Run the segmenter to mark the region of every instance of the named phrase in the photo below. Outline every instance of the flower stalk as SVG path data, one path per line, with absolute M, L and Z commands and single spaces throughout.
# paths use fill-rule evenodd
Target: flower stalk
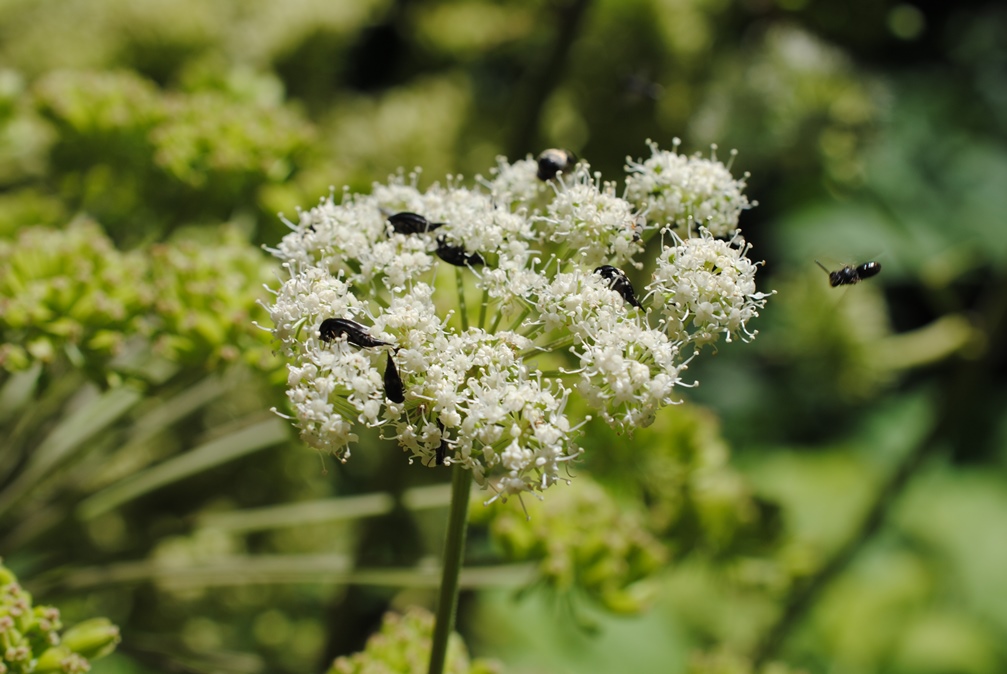
M 462 566 L 467 529 L 468 509 L 472 477 L 472 472 L 457 462 L 452 468 L 452 491 L 448 525 L 444 551 L 443 568 L 431 647 L 431 654 L 428 674 L 442 674 L 445 664 L 449 638 L 454 628 L 458 600 L 459 578 Z

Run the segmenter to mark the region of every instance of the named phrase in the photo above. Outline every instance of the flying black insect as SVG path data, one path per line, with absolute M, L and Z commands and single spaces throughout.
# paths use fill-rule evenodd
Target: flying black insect
M 462 246 L 455 246 L 449 245 L 444 237 L 437 238 L 436 254 L 444 261 L 455 266 L 480 265 L 484 263 L 483 259 L 478 253 L 468 254 Z
M 609 265 L 603 265 L 593 271 L 609 281 L 609 287 L 623 297 L 626 302 L 635 307 L 641 307 L 634 290 L 630 281 L 624 272 L 616 267 Z
M 577 158 L 575 154 L 567 150 L 552 148 L 544 151 L 538 156 L 537 161 L 538 166 L 537 177 L 543 181 L 547 181 L 555 177 L 558 172 L 562 171 L 566 172 L 573 168 L 577 162 Z
M 392 355 L 390 350 L 387 356 L 387 362 L 383 377 L 385 393 L 388 399 L 395 403 L 402 403 L 405 399 L 405 389 Z
M 657 101 L 664 95 L 664 87 L 653 81 L 648 77 L 643 74 L 637 73 L 624 77 L 622 81 L 624 96 L 627 102 L 636 103 L 646 100 L 653 101 Z
M 881 264 L 875 261 L 869 261 L 855 267 L 848 265 L 834 271 L 830 271 L 819 261 L 815 260 L 816 264 L 820 267 L 828 274 L 830 285 L 836 287 L 843 285 L 853 285 L 861 281 L 876 275 L 881 271 Z
M 324 320 L 319 328 L 319 333 L 322 340 L 326 342 L 331 342 L 345 335 L 347 342 L 355 346 L 366 348 L 390 346 L 390 343 L 373 338 L 369 334 L 364 326 L 351 320 L 336 318 L 330 318 Z
M 431 223 L 422 215 L 410 212 L 401 212 L 388 216 L 387 219 L 392 226 L 394 231 L 401 234 L 417 234 L 432 231 L 444 225 L 444 223 Z

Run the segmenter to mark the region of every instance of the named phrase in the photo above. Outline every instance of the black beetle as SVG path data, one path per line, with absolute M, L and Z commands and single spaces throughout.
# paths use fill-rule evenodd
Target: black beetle
M 405 389 L 392 355 L 389 351 L 383 378 L 385 393 L 388 399 L 395 403 L 402 403 L 405 399 Z
M 437 239 L 436 254 L 444 261 L 455 266 L 482 265 L 484 262 L 482 258 L 478 253 L 467 254 L 463 246 L 455 246 L 449 245 L 443 237 Z
M 423 233 L 432 231 L 444 225 L 444 223 L 431 223 L 423 216 L 419 214 L 411 212 L 400 212 L 395 214 L 388 216 L 387 220 L 391 223 L 393 230 L 397 233 L 409 235 Z
M 341 337 L 345 336 L 348 342 L 353 345 L 364 348 L 387 346 L 392 344 L 371 337 L 364 326 L 351 320 L 338 318 L 330 318 L 324 320 L 319 328 L 319 333 L 322 340 L 326 342 L 331 342 Z
M 624 272 L 616 267 L 609 265 L 602 265 L 593 271 L 609 281 L 609 287 L 623 297 L 624 300 L 632 306 L 640 308 L 641 306 L 630 281 Z

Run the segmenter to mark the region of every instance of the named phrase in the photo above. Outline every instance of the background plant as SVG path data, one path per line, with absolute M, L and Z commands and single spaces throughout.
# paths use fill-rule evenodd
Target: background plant
M 777 295 L 757 324 L 762 334 L 750 349 L 727 348 L 689 373 L 701 381 L 684 405 L 628 440 L 595 428 L 586 438 L 584 471 L 600 483 L 589 503 L 569 506 L 588 522 L 640 522 L 661 545 L 662 572 L 637 579 L 651 564 L 609 575 L 627 585 L 595 583 L 597 541 L 557 526 L 553 547 L 544 509 L 525 532 L 511 510 L 494 510 L 472 541 L 460 626 L 474 654 L 500 657 L 512 671 L 685 667 L 694 648 L 705 650 L 692 666 L 751 668 L 751 658 L 781 657 L 810 671 L 996 672 L 1004 668 L 1003 512 L 1002 332 L 1004 259 L 1003 13 L 981 2 L 930 9 L 906 3 L 319 3 L 285 3 L 283 12 L 239 2 L 12 2 L 0 7 L 0 231 L 5 241 L 0 319 L 3 348 L 0 550 L 26 586 L 74 620 L 105 614 L 123 628 L 123 646 L 93 670 L 159 671 L 171 664 L 192 671 L 324 671 L 335 655 L 360 650 L 387 607 L 427 602 L 442 528 L 443 493 L 388 448 L 323 474 L 317 456 L 289 445 L 284 425 L 261 411 L 282 403 L 282 373 L 255 321 L 261 284 L 274 278 L 258 243 L 274 244 L 285 229 L 274 213 L 317 202 L 333 184 L 364 191 L 400 166 L 423 166 L 423 184 L 449 172 L 478 173 L 502 152 L 515 159 L 550 146 L 569 147 L 611 176 L 648 136 L 665 146 L 677 135 L 687 151 L 738 148 L 735 170 L 750 171 L 745 231 Z M 838 265 L 877 257 L 883 274 L 844 293 L 826 287 L 815 258 Z M 612 619 L 600 606 L 640 607 L 652 604 L 645 617 Z M 556 591 L 510 599 L 531 578 Z M 510 553 L 534 566 L 502 566 Z M 600 627 L 588 637 L 571 623 Z M 570 606 L 577 621 L 554 619 Z
M 9 569 L 0 564 L 0 636 L 4 650 L 0 660 L 4 672 L 42 673 L 47 672 L 87 672 L 90 668 L 90 661 L 104 657 L 113 651 L 119 640 L 119 630 L 105 618 L 90 618 L 64 631 L 59 609 L 53 606 L 33 605 L 32 596 L 23 589 Z

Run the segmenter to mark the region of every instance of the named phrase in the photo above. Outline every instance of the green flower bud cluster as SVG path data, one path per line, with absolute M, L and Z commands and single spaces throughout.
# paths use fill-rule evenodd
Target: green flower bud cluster
M 413 607 L 401 615 L 390 613 L 386 615 L 378 632 L 369 638 L 364 651 L 345 657 L 338 657 L 326 674 L 425 674 L 429 663 L 430 647 L 434 624 L 434 616 L 423 609 Z M 463 641 L 456 632 L 450 636 L 444 673 L 449 674 L 498 674 L 501 670 L 495 662 L 483 660 L 470 660 Z
M 243 102 L 239 104 L 219 92 L 201 92 L 195 94 L 166 97 L 164 101 L 165 118 L 151 134 L 155 163 L 177 181 L 196 190 L 209 189 L 223 199 L 225 195 L 242 194 L 261 181 L 278 182 L 285 180 L 292 171 L 291 158 L 304 148 L 309 137 L 305 126 L 288 109 L 259 107 Z
M 63 198 L 99 218 L 117 240 L 137 241 L 151 229 L 167 230 L 198 219 L 225 219 L 232 214 L 234 203 L 256 203 L 260 188 L 285 182 L 295 170 L 296 158 L 306 151 L 313 134 L 310 125 L 289 109 L 277 105 L 251 102 L 222 91 L 165 92 L 138 75 L 126 72 L 82 72 L 58 71 L 42 77 L 33 87 L 35 110 L 53 129 L 49 165 L 60 174 L 51 176 Z M 143 232 L 137 231 L 136 222 L 143 222 Z
M 196 366 L 209 366 L 241 360 L 260 369 L 272 370 L 279 368 L 279 361 L 272 356 L 271 333 L 255 328 L 255 321 L 265 321 L 266 311 L 258 304 L 264 293 L 263 285 L 275 279 L 275 265 L 236 230 L 226 228 L 216 230 L 211 240 L 185 240 L 152 246 L 149 255 L 154 315 L 156 319 L 155 350 L 175 362 Z
M 22 229 L 14 242 L 0 240 L 0 368 L 10 371 L 24 370 L 34 362 L 50 362 L 63 354 L 80 367 L 88 366 L 90 372 L 97 373 L 120 348 L 127 337 L 139 329 L 139 318 L 150 303 L 149 284 L 144 282 L 145 264 L 140 254 L 119 252 L 94 222 L 76 221 L 64 230 L 40 228 Z
M 89 671 L 91 660 L 100 658 L 112 652 L 120 640 L 119 629 L 103 617 L 87 620 L 61 634 L 62 626 L 59 609 L 49 606 L 32 606 L 32 596 L 22 589 L 13 573 L 0 563 L 0 674 L 77 674 Z
M 673 407 L 655 431 L 664 441 L 653 445 L 650 451 L 624 458 L 635 466 L 632 478 L 642 488 L 644 501 L 649 504 L 650 526 L 659 538 L 671 542 L 677 556 L 697 549 L 718 559 L 767 550 L 777 539 L 780 525 L 775 504 L 756 498 L 746 481 L 729 464 L 730 449 L 719 433 L 717 417 L 701 407 L 685 404 Z
M 134 165 L 150 152 L 149 133 L 166 118 L 157 89 L 153 83 L 127 71 L 94 72 L 56 71 L 39 80 L 34 87 L 36 109 L 55 127 L 59 137 L 53 152 L 64 161 L 80 164 L 100 158 L 122 160 Z
M 266 315 L 258 303 L 273 266 L 269 259 L 234 231 L 222 230 L 209 242 L 180 241 L 129 252 L 118 251 L 96 223 L 76 221 L 63 230 L 27 227 L 14 242 L 0 241 L 0 368 L 15 373 L 37 362 L 50 363 L 63 357 L 96 379 L 107 376 L 114 357 L 129 340 L 149 339 L 154 351 L 178 363 L 212 368 L 241 358 L 259 368 L 271 370 L 278 366 L 271 355 L 268 333 L 255 327 L 254 321 Z
M 582 592 L 609 610 L 618 613 L 634 613 L 642 609 L 648 596 L 646 585 L 639 582 L 656 573 L 664 564 L 668 556 L 666 548 L 647 530 L 643 513 L 635 513 L 613 499 L 605 490 L 582 474 L 566 488 L 552 492 L 547 507 L 537 502 L 530 504 L 527 515 L 513 508 L 472 508 L 476 521 L 486 523 L 493 541 L 502 548 L 506 558 L 514 560 L 538 560 L 539 579 L 544 585 L 561 593 Z
M 746 155 L 778 156 L 789 148 L 796 154 L 788 155 L 787 162 L 793 166 L 814 166 L 820 162 L 830 181 L 857 184 L 864 178 L 864 146 L 869 144 L 883 110 L 884 84 L 858 70 L 847 54 L 805 27 L 780 22 L 769 27 L 760 38 L 732 57 L 731 75 L 712 85 L 700 109 L 695 111 L 695 118 L 707 136 L 713 138 L 746 138 Z M 724 114 L 730 108 L 747 110 L 742 124 Z
M 538 501 L 528 505 L 527 514 L 517 509 L 473 507 L 473 522 L 487 526 L 490 537 L 505 559 L 512 561 L 538 560 L 539 582 L 560 592 L 578 591 L 586 594 L 611 611 L 630 614 L 645 607 L 647 584 L 642 581 L 660 571 L 670 558 L 698 552 L 719 560 L 736 562 L 740 556 L 771 552 L 779 538 L 780 522 L 775 505 L 755 497 L 745 480 L 728 464 L 729 450 L 718 429 L 716 417 L 700 407 L 685 404 L 674 406 L 649 430 L 661 442 L 611 443 L 607 452 L 590 452 L 587 468 L 617 494 L 639 494 L 640 504 L 635 513 L 583 474 L 565 488 L 552 492 L 548 507 L 539 507 Z

